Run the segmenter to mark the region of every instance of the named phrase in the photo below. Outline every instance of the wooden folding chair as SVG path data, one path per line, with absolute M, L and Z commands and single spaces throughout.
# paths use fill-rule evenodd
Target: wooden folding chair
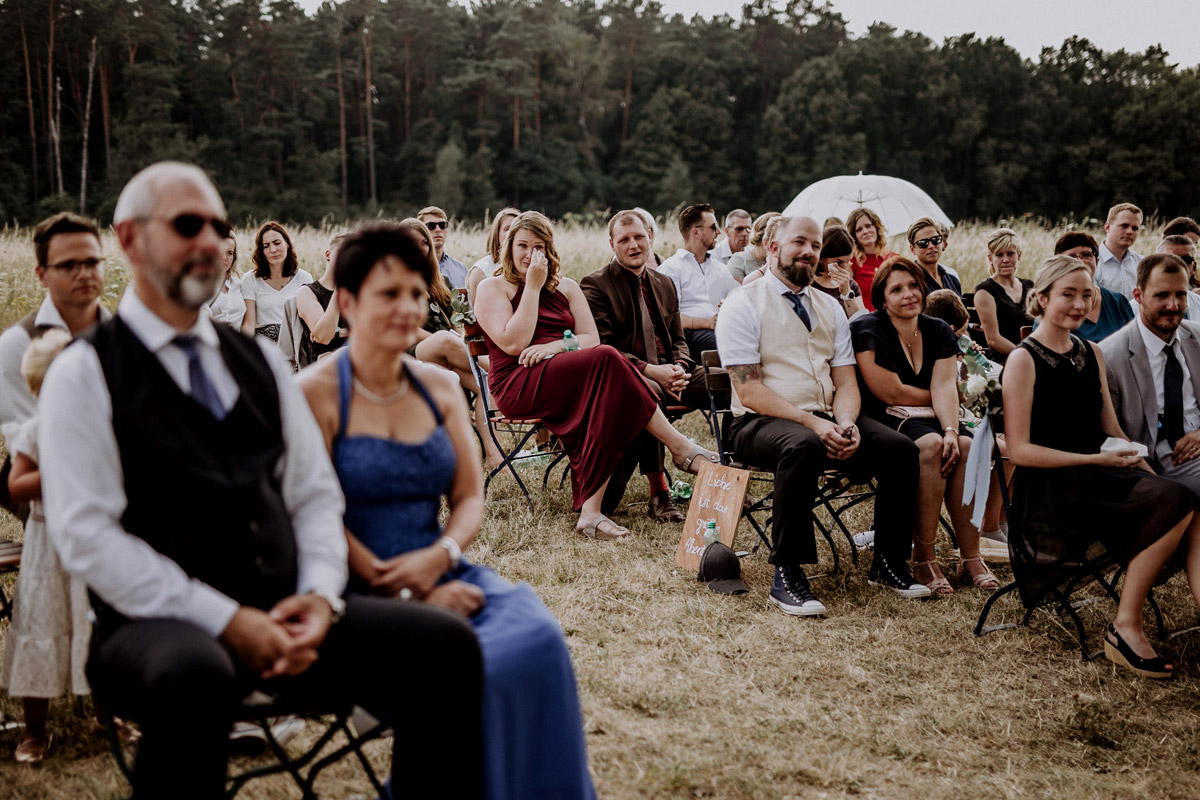
M 251 781 L 268 776 L 286 773 L 292 777 L 305 800 L 319 800 L 313 786 L 322 771 L 349 755 L 356 757 L 378 797 L 388 796 L 362 749 L 366 743 L 390 735 L 390 727 L 380 722 L 369 730 L 356 733 L 349 724 L 353 709 L 344 707 L 321 714 L 276 703 L 261 693 L 255 693 L 243 703 L 237 721 L 250 722 L 259 726 L 265 735 L 269 751 L 275 759 L 274 763 L 249 768 L 239 773 L 227 776 L 225 798 L 233 798 Z M 271 722 L 273 718 L 292 715 L 324 725 L 325 729 L 315 742 L 296 756 L 291 755 L 272 733 Z M 106 719 L 107 739 L 118 768 L 127 780 L 132 782 L 132 762 L 137 745 L 121 743 L 113 717 L 109 714 Z M 322 753 L 339 733 L 345 737 L 345 743 L 333 747 L 328 753 Z
M 855 506 L 874 497 L 873 487 L 862 492 L 851 477 L 839 470 L 827 470 L 821 478 L 814 501 L 812 516 L 815 525 L 829 545 L 834 561 L 834 572 L 840 571 L 840 557 L 829 529 L 815 513 L 817 508 L 825 508 L 833 523 L 841 530 L 849 544 L 853 563 L 857 566 L 858 556 L 853 537 L 842 519 L 844 513 Z M 709 423 L 718 448 L 718 454 L 723 465 L 750 470 L 752 482 L 773 483 L 773 470 L 757 465 L 748 465 L 736 460 L 726 446 L 726 427 L 732 415 L 727 398 L 732 398 L 731 382 L 727 372 L 721 367 L 718 352 L 710 350 L 702 352 L 702 364 L 710 404 Z M 764 529 L 772 523 L 773 503 L 773 487 L 761 498 L 744 508 L 742 513 L 768 550 L 773 546 Z M 761 522 L 755 517 L 759 514 L 767 514 L 765 521 Z
M 1090 651 L 1087 645 L 1087 632 L 1078 611 L 1104 598 L 1096 595 L 1071 599 L 1078 591 L 1095 582 L 1115 605 L 1120 603 L 1120 597 L 1116 588 L 1124 570 L 1098 543 L 1083 553 L 1077 554 L 1077 564 L 1068 579 L 1057 585 L 1052 585 L 1040 603 L 1032 605 L 1023 604 L 1024 612 L 1019 622 L 987 625 L 987 621 L 996 602 L 1005 596 L 1019 591 L 1020 585 L 1016 579 L 992 593 L 982 608 L 974 630 L 975 636 L 980 637 L 989 633 L 1028 625 L 1037 608 L 1055 608 L 1060 616 L 1067 616 L 1073 624 L 1082 659 L 1086 661 L 1100 655 L 1101 651 Z M 1021 546 L 1019 525 L 1014 524 L 1007 482 L 1002 479 L 999 483 L 1003 508 L 1010 523 L 1009 535 L 1010 561 L 1016 559 L 1015 548 Z M 994 469 L 1002 469 L 1002 462 L 1006 460 L 1000 453 L 997 436 L 1002 430 L 1002 415 L 993 413 L 991 417 Z M 1165 623 L 1152 589 L 1147 599 L 1154 616 L 1160 637 L 1164 635 Z
M 488 426 L 488 433 L 502 457 L 502 463 L 485 477 L 485 495 L 492 479 L 503 470 L 508 469 L 518 486 L 532 512 L 533 503 L 528 490 L 516 467 L 517 463 L 531 459 L 549 459 L 543 469 L 543 491 L 547 487 L 550 474 L 557 465 L 566 458 L 566 452 L 559 445 L 544 451 L 527 451 L 526 446 L 544 426 L 544 421 L 538 418 L 522 419 L 509 419 L 499 409 L 494 407 L 488 386 L 488 376 L 479 363 L 479 358 L 489 355 L 479 323 L 470 323 L 463 327 L 471 370 L 481 391 L 475 402 L 483 403 Z M 502 434 L 511 445 L 506 447 L 501 438 Z

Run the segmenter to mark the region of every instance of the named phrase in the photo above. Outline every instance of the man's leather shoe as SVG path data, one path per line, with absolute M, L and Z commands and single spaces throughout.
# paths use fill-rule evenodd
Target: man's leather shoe
M 685 521 L 685 517 L 674 503 L 669 493 L 658 493 L 650 496 L 648 503 L 648 513 L 651 518 L 660 523 L 681 523 Z

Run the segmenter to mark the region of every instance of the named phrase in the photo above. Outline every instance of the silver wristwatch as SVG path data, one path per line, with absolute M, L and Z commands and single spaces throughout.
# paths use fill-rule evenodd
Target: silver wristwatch
M 458 543 L 452 538 L 448 536 L 442 536 L 437 540 L 436 544 L 442 547 L 447 551 L 450 561 L 450 569 L 454 569 L 458 567 L 462 558 L 462 551 Z

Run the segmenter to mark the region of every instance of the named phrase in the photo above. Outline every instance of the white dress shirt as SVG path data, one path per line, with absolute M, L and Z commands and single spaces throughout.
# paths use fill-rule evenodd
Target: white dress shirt
M 20 364 L 31 342 L 29 334 L 17 323 L 0 334 L 0 432 L 6 442 L 11 441 L 22 423 L 36 414 L 37 402 L 21 372 Z M 35 317 L 35 325 L 60 329 L 69 333 L 69 329 L 48 294 L 40 306 Z M 110 318 L 109 312 L 101 306 L 99 312 L 100 321 Z
M 245 302 L 241 287 L 241 278 L 235 276 L 227 279 L 222 288 L 207 306 L 214 321 L 223 323 L 235 329 L 240 329 L 246 310 Z
M 723 366 L 758 364 L 763 362 L 759 347 L 761 332 L 761 321 L 754 306 L 740 286 L 738 291 L 731 293 L 726 300 L 718 317 L 716 327 L 720 359 Z M 841 308 L 837 305 L 837 314 L 830 315 L 835 319 L 834 352 L 830 367 L 856 365 L 849 322 Z M 817 320 L 813 305 L 815 296 L 811 294 L 814 290 L 809 286 L 798 292 L 811 320 Z M 771 271 L 767 269 L 763 279 L 776 291 L 782 295 L 792 290 Z M 816 302 L 826 301 L 836 306 L 836 301 L 821 292 Z
M 675 255 L 665 260 L 658 268 L 659 272 L 671 278 L 675 285 L 679 301 L 679 310 L 682 315 L 705 318 L 711 318 L 717 314 L 717 307 L 727 295 L 740 286 L 729 273 L 724 264 L 711 257 L 706 258 L 702 265 L 691 252 L 680 248 Z
M 40 465 L 48 531 L 66 571 L 85 580 L 101 599 L 129 618 L 170 618 L 191 622 L 215 637 L 225 629 L 239 605 L 235 600 L 186 574 L 177 564 L 122 528 L 121 519 L 127 505 L 120 455 L 112 424 L 112 402 L 96 350 L 82 342 L 66 349 L 52 364 L 41 391 L 39 435 Z M 274 375 L 279 394 L 285 452 L 281 460 L 282 496 L 294 529 L 298 559 L 297 594 L 313 591 L 338 597 L 345 588 L 349 566 L 342 519 L 344 500 L 316 422 L 288 367 L 281 360 L 274 342 L 259 343 Z M 184 392 L 190 393 L 187 355 L 171 341 L 180 333 L 148 309 L 130 287 L 121 300 L 118 315 Z M 240 389 L 223 359 L 213 322 L 203 313 L 188 333 L 197 337 L 201 362 L 226 410 L 233 407 Z
M 1200 412 L 1186 359 L 1180 349 L 1178 330 L 1173 334 L 1170 342 L 1165 342 L 1147 327 L 1139 314 L 1136 319 L 1137 326 L 1148 355 L 1152 379 L 1155 388 L 1156 416 L 1161 416 L 1164 411 L 1164 379 L 1166 359 L 1165 351 L 1168 346 L 1172 348 L 1181 366 L 1183 374 L 1183 393 L 1184 431 L 1189 432 L 1200 429 Z
M 707 256 L 721 262 L 723 264 L 727 264 L 733 253 L 727 236 L 711 250 Z
M 1137 281 L 1137 265 L 1143 257 L 1131 249 L 1127 250 L 1123 258 L 1118 260 L 1102 241 L 1099 246 L 1098 263 L 1094 278 L 1097 285 L 1123 295 L 1128 299 L 1132 299 L 1132 293 Z

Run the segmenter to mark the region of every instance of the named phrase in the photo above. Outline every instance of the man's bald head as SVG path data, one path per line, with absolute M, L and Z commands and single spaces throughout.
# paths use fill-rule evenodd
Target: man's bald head
M 810 284 L 819 260 L 822 238 L 822 231 L 820 225 L 813 218 L 805 216 L 786 217 L 776 228 L 774 239 L 770 246 L 772 253 L 777 255 L 777 269 L 780 277 L 797 288 L 802 288 Z
M 224 207 L 218 192 L 205 172 L 197 166 L 181 162 L 166 161 L 156 163 L 140 171 L 127 183 L 118 199 L 114 213 L 113 225 L 117 226 L 126 221 L 152 216 L 156 207 L 158 207 L 166 190 L 181 183 L 191 184 L 211 195 L 210 199 L 221 209 L 221 216 L 224 216 Z

